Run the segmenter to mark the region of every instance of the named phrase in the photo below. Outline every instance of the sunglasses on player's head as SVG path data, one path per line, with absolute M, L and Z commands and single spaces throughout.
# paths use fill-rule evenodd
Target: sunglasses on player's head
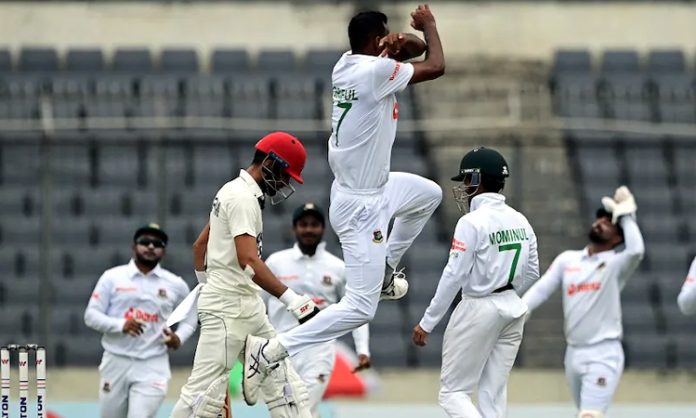
M 153 239 L 144 237 L 136 240 L 136 243 L 147 247 L 151 244 L 155 247 L 158 248 L 165 248 L 166 245 L 165 242 L 159 239 Z

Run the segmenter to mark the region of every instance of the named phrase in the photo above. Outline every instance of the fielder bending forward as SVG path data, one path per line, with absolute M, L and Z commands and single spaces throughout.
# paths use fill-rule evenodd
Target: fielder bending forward
M 380 299 L 398 299 L 406 293 L 408 287 L 402 273 L 396 271 L 400 259 L 421 231 L 441 200 L 441 189 L 433 181 L 408 173 L 390 173 L 391 148 L 394 142 L 399 109 L 395 94 L 405 89 L 407 85 L 437 78 L 444 73 L 444 58 L 434 18 L 427 6 L 420 6 L 411 15 L 413 28 L 424 32 L 425 42 L 410 34 L 389 33 L 386 16 L 378 12 L 364 12 L 352 17 L 348 30 L 352 50 L 344 54 L 335 65 L 332 76 L 333 92 L 332 134 L 329 140 L 329 163 L 335 176 L 331 191 L 330 222 L 341 243 L 346 269 L 346 294 L 339 302 L 321 311 L 315 319 L 268 340 L 252 336 L 247 339 L 243 389 L 246 402 L 255 403 L 258 388 L 265 375 L 255 370 L 266 370 L 270 364 L 311 346 L 333 340 L 369 322 L 374 316 Z M 399 61 L 421 55 L 426 50 L 427 54 L 424 61 L 411 64 Z M 396 219 L 390 236 L 386 236 L 391 217 Z
M 462 183 L 454 188 L 455 198 L 459 207 L 465 214 L 457 223 L 448 260 L 434 296 L 421 321 L 414 329 L 413 340 L 416 345 L 426 346 L 428 336 L 444 316 L 459 290 L 463 296 L 451 317 L 444 335 L 439 403 L 451 418 L 502 418 L 506 416 L 507 392 L 507 381 L 523 336 L 524 316 L 528 308 L 515 291 L 538 279 L 539 274 L 536 236 L 525 216 L 508 206 L 501 192 L 509 172 L 504 158 L 496 151 L 482 147 L 469 152 L 462 158 L 459 174 L 451 179 Z M 474 405 L 469 395 L 478 387 L 478 410 Z
M 582 250 L 566 251 L 558 255 L 546 273 L 523 297 L 531 310 L 537 309 L 560 285 L 563 294 L 564 328 L 567 345 L 565 360 L 566 375 L 580 418 L 602 418 L 607 411 L 622 374 L 624 365 L 624 354 L 621 344 L 622 332 L 620 292 L 643 258 L 644 250 L 643 239 L 635 219 L 636 203 L 630 191 L 625 186 L 617 189 L 613 199 L 608 197 L 602 199 L 603 208 L 599 209 L 589 234 L 589 244 Z M 625 248 L 619 252 L 615 248 L 625 242 Z

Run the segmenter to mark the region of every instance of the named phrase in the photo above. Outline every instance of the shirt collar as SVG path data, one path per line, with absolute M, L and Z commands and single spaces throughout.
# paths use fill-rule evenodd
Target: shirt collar
M 477 209 L 482 206 L 497 206 L 501 205 L 505 203 L 505 196 L 499 193 L 493 193 L 487 192 L 474 196 L 471 201 L 470 211 L 478 210 Z
M 128 265 L 129 278 L 133 278 L 139 275 L 144 277 L 153 276 L 158 277 L 162 277 L 162 268 L 158 262 L 155 268 L 146 274 L 142 273 L 138 268 L 133 259 L 131 259 Z
M 326 245 L 325 241 L 318 244 L 315 254 L 312 256 L 307 255 L 302 252 L 297 243 L 294 244 L 292 250 L 292 257 L 296 262 L 303 258 L 313 258 L 322 255 L 325 250 Z
M 614 249 L 612 249 L 600 252 L 590 255 L 589 250 L 589 246 L 587 246 L 583 249 L 582 254 L 582 258 L 585 259 L 589 259 L 595 257 L 601 260 L 603 260 L 609 257 L 615 253 Z
M 254 197 L 258 199 L 263 197 L 264 194 L 257 182 L 254 179 L 246 170 L 242 169 L 239 176 L 248 186 L 254 194 Z

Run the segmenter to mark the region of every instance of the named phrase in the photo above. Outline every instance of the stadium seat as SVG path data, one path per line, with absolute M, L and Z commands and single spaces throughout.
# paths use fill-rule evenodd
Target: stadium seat
M 139 151 L 144 149 L 144 144 L 132 141 L 133 134 L 125 133 L 120 135 L 102 134 L 97 133 L 100 145 L 97 149 L 97 165 L 96 170 L 97 184 L 106 187 L 121 187 L 131 189 L 144 184 L 146 179 L 145 174 L 141 167 L 141 159 Z
M 688 269 L 690 261 L 689 256 L 689 249 L 677 243 L 669 243 L 648 243 L 646 247 L 647 262 L 652 272 L 657 274 L 660 282 L 674 278 L 677 287 L 681 286 L 682 281 Z M 668 303 L 677 299 L 671 299 Z M 673 297 L 676 298 L 674 293 Z
M 146 159 L 146 169 L 148 186 L 155 188 L 165 185 L 177 190 L 191 186 L 193 181 L 191 162 L 191 143 L 173 140 L 161 150 L 153 146 L 149 147 Z M 177 138 L 174 133 L 170 133 L 172 138 Z M 164 155 L 159 155 L 161 151 Z
M 622 303 L 622 321 L 625 335 L 637 335 L 657 332 L 654 310 L 649 304 L 635 303 Z
M 197 73 L 199 70 L 198 57 L 195 49 L 181 48 L 175 49 L 163 49 L 160 61 L 160 70 L 165 72 L 186 73 Z
M 564 73 L 592 73 L 592 68 L 591 57 L 588 50 L 559 50 L 554 53 L 553 64 L 553 73 L 557 75 Z
M 302 75 L 292 75 L 285 74 L 274 77 L 272 84 L 274 95 L 273 103 L 275 107 L 274 117 L 280 119 L 319 119 L 320 113 L 318 98 L 318 84 L 314 78 Z
M 59 69 L 58 55 L 55 49 L 51 48 L 35 47 L 27 47 L 21 49 L 19 55 L 18 68 L 20 71 L 39 72 L 53 72 Z
M 554 109 L 560 116 L 569 117 L 598 118 L 601 113 L 600 105 L 597 99 L 597 80 L 592 74 L 574 73 L 568 74 L 564 73 L 560 73 L 556 78 L 553 97 L 553 105 Z
M 696 94 L 693 78 L 689 75 L 681 73 L 673 73 L 667 74 L 662 73 L 658 74 L 654 74 L 651 79 L 653 84 L 656 103 L 656 108 L 659 113 L 659 120 L 663 122 L 684 123 L 692 123 L 696 122 Z
M 374 364 L 384 368 L 393 367 L 406 367 L 408 364 L 407 355 L 409 348 L 409 341 L 398 331 L 386 333 L 372 333 L 370 336 L 370 344 L 371 358 Z
M 292 73 L 298 71 L 298 67 L 293 50 L 263 50 L 258 54 L 257 62 L 255 67 L 257 72 L 270 73 Z
M 265 119 L 270 118 L 271 114 L 270 80 L 266 77 L 262 76 L 251 76 L 235 75 L 229 81 L 229 99 L 231 103 L 231 116 L 234 118 L 242 118 Z
M 93 333 L 80 336 L 67 336 L 58 338 L 55 347 L 55 358 L 56 366 L 63 366 L 67 365 L 76 366 L 84 366 L 97 367 L 100 363 L 103 354 L 103 350 L 100 343 L 101 335 L 97 331 L 93 331 Z
M 25 72 L 20 74 L 14 73 L 0 74 L 0 117 L 7 119 L 37 119 L 41 117 L 42 112 L 40 106 L 39 100 L 42 90 L 42 79 L 38 76 Z
M 603 113 L 605 117 L 614 119 L 647 121 L 655 119 L 654 112 L 652 106 L 652 93 L 647 82 L 647 77 L 641 74 L 636 74 L 616 71 L 610 71 L 602 76 L 599 91 L 600 100 L 604 105 Z
M 640 60 L 637 51 L 632 50 L 615 49 L 617 50 L 607 50 L 602 53 L 601 68 L 601 72 L 605 74 L 608 73 L 636 73 L 640 72 Z
M 209 76 L 205 75 L 196 75 L 185 78 L 184 87 L 184 112 L 186 116 L 215 117 L 230 116 L 230 110 L 229 105 L 226 101 L 226 91 L 225 80 L 223 77 L 214 75 Z
M 64 185 L 72 187 L 83 187 L 92 183 L 92 163 L 90 152 L 89 144 L 86 137 L 82 136 L 78 136 L 74 137 L 72 133 L 60 133 L 55 135 L 59 141 L 62 139 L 81 139 L 81 141 L 69 142 L 61 143 L 61 145 L 53 148 L 51 152 L 51 174 L 52 182 L 56 185 Z
M 339 50 L 321 50 L 311 49 L 306 53 L 303 67 L 306 72 L 313 74 L 326 75 L 330 75 L 335 65 L 345 51 Z
M 0 206 L 0 217 L 9 217 L 9 218 L 25 216 L 32 216 L 38 209 L 38 194 L 36 190 L 31 190 L 25 186 L 15 185 L 10 186 L 0 186 L 0 202 L 3 202 Z
M 228 141 L 222 140 L 213 143 L 205 143 L 197 142 L 193 150 L 193 180 L 196 187 L 203 186 L 210 189 L 221 186 L 238 175 L 241 166 L 234 146 L 230 145 Z M 217 189 L 212 192 L 215 193 Z
M 36 306 L 36 302 L 40 300 L 41 283 L 38 276 L 18 278 L 14 276 L 8 276 L 0 280 L 0 286 L 2 284 L 5 300 L 8 304 L 28 306 Z
M 244 73 L 250 71 L 250 62 L 247 50 L 243 49 L 217 49 L 213 51 L 211 58 L 211 69 L 213 73 L 225 74 L 234 73 Z
M 682 50 L 674 49 L 665 49 L 661 50 L 653 50 L 648 53 L 647 72 L 654 74 L 677 73 L 683 73 L 686 69 L 684 54 Z
M 132 232 L 139 226 L 146 223 L 157 222 L 160 202 L 157 199 L 157 192 L 154 190 L 134 190 L 126 193 L 126 197 L 124 209 L 124 213 L 130 218 L 129 221 L 133 223 Z
M 667 346 L 667 342 L 664 336 L 651 333 L 628 335 L 624 338 L 625 356 L 626 368 L 665 368 L 667 364 L 667 356 L 666 352 Z
M 145 48 L 120 48 L 115 51 L 112 66 L 112 70 L 118 72 L 144 73 L 152 71 L 154 67 L 151 55 L 149 49 Z
M 77 195 L 82 215 L 90 219 L 100 219 L 114 217 L 128 216 L 128 205 L 132 204 L 128 200 L 128 192 L 116 188 L 104 187 L 93 189 L 83 189 Z
M 66 54 L 65 66 L 65 70 L 71 72 L 91 73 L 98 72 L 105 70 L 105 64 L 102 49 L 69 49 Z
M 5 72 L 10 72 L 12 69 L 12 57 L 10 51 L 7 49 L 2 48 L 1 50 L 0 48 L 0 73 Z
M 680 335 L 675 338 L 678 367 L 692 370 L 696 369 L 696 351 L 692 349 L 696 344 L 696 339 L 693 334 L 687 334 L 685 335 Z
M 149 76 L 143 76 L 139 81 L 140 90 L 139 99 L 134 109 L 134 116 L 143 117 L 184 117 L 184 112 L 183 102 L 180 98 L 180 93 L 182 89 L 182 84 L 180 79 L 176 75 L 164 74 Z
M 36 244 L 40 243 L 40 219 L 37 217 L 32 218 L 18 217 L 8 218 L 10 217 L 0 220 L 0 237 L 1 235 L 3 245 L 13 245 Z

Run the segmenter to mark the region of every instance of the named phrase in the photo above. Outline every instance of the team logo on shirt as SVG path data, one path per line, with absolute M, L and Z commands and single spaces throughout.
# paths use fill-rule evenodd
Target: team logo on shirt
M 328 275 L 324 275 L 322 279 L 322 284 L 327 286 L 331 286 L 333 283 L 332 277 L 331 276 L 327 274 Z
M 607 384 L 607 379 L 604 377 L 599 377 L 597 380 L 597 385 L 601 387 L 605 387 Z
M 158 296 L 161 298 L 166 299 L 167 297 L 167 293 L 166 289 L 162 288 L 161 287 L 158 291 Z
M 383 242 L 383 237 L 382 233 L 380 229 L 376 229 L 378 230 L 373 231 L 373 238 L 372 240 L 373 242 L 378 244 Z
M 396 77 L 401 67 L 401 63 L 397 61 L 394 69 L 393 72 L 389 78 L 389 81 L 393 81 Z
M 126 312 L 124 316 L 126 320 L 134 319 L 146 322 L 159 322 L 159 318 L 160 318 L 158 313 L 150 313 L 142 310 L 142 309 L 130 307 Z
M 599 291 L 601 288 L 601 282 L 591 282 L 589 283 L 583 283 L 579 284 L 571 283 L 567 290 L 568 296 L 572 296 L 578 293 Z
M 102 390 L 105 393 L 109 393 L 111 390 L 110 382 L 106 381 L 105 381 L 103 385 Z

